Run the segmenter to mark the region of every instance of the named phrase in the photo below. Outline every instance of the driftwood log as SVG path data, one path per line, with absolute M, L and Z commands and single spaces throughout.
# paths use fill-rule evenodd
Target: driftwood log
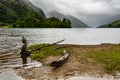
M 59 41 L 58 41 L 54 43 L 50 44 L 40 47 L 37 48 L 32 50 L 29 50 L 28 53 L 31 54 L 35 51 L 39 50 L 43 48 L 55 45 L 64 41 L 66 40 L 64 39 Z
M 54 61 L 50 63 L 50 67 L 51 66 L 55 68 L 61 67 L 67 60 L 69 58 L 69 54 L 67 53 L 66 52 L 64 49 L 63 54 L 59 59 L 58 61 Z

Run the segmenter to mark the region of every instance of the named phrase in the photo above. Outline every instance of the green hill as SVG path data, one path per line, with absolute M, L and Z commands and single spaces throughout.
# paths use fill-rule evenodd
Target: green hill
M 120 28 L 120 20 L 116 20 L 116 21 L 111 22 L 113 23 L 103 25 L 98 27 L 99 28 Z
M 23 20 L 27 18 L 34 18 L 38 19 L 41 18 L 45 18 L 45 16 L 43 12 L 40 8 L 38 8 L 31 4 L 31 6 L 26 5 L 26 3 L 22 0 L 0 0 L 0 23 L 1 25 L 7 23 L 7 24 L 12 23 L 18 20 Z M 39 14 L 33 10 L 36 9 L 39 10 Z M 29 3 L 30 5 L 30 2 Z M 34 9 L 33 8 L 34 6 Z
M 71 28 L 71 22 L 67 19 L 65 19 L 65 18 L 61 20 L 61 19 L 56 18 L 52 17 L 50 18 L 46 18 L 44 12 L 39 8 L 35 6 L 28 0 L 1 0 L 0 3 L 0 27 L 4 27 L 3 26 L 7 28 L 7 27 L 10 28 L 8 27 L 19 28 Z

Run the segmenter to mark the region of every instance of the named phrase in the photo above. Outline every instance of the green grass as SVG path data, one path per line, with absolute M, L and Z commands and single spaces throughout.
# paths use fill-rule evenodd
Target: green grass
M 10 26 L 0 26 L 0 28 L 13 28 Z
M 114 72 L 119 70 L 120 72 L 120 51 L 118 50 L 115 50 L 111 51 L 98 51 L 91 53 L 92 54 L 88 56 L 95 59 L 99 62 L 101 62 L 105 64 L 107 66 L 105 68 L 109 71 L 110 71 Z
M 0 26 L 0 28 L 12 28 L 12 25 L 9 24 L 9 25 Z
M 73 50 L 67 47 L 62 48 L 58 49 L 57 48 L 61 46 L 59 45 L 51 45 L 53 46 L 45 47 L 37 51 L 33 52 L 33 54 L 31 56 L 32 59 L 41 59 L 51 56 L 58 56 L 62 54 L 63 52 L 63 50 L 65 50 L 69 53 L 73 52 L 71 51 Z M 37 44 L 29 46 L 28 50 L 29 49 L 35 49 L 42 46 L 49 45 L 47 44 Z
M 101 63 L 105 65 L 105 67 L 104 67 L 106 71 L 107 72 L 113 74 L 117 72 L 118 71 L 120 71 L 120 45 L 114 45 L 114 47 L 110 49 L 106 50 L 103 50 L 91 51 L 82 55 L 79 59 L 82 59 L 87 62 L 88 61 L 89 63 L 89 60 L 94 60 L 92 61 L 96 63 L 94 64 L 97 64 Z

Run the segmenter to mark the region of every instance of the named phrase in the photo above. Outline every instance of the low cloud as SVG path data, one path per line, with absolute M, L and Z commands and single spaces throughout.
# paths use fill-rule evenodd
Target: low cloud
M 120 13 L 120 0 L 31 0 L 33 3 L 34 4 L 44 10 L 45 13 L 47 14 L 52 11 L 56 11 L 64 14 L 65 15 L 71 15 L 81 20 L 89 25 L 94 27 L 100 25 L 112 22 L 114 20 L 119 19 Z

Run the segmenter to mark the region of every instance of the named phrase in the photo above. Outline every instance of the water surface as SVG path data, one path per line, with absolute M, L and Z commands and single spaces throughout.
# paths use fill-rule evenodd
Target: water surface
M 8 49 L 10 50 L 18 48 L 20 48 L 21 44 L 22 44 L 21 41 L 21 36 L 24 35 L 27 37 L 28 43 L 28 44 L 45 43 L 52 43 L 60 40 L 65 39 L 65 41 L 61 43 L 63 44 L 74 44 L 85 45 L 89 45 L 93 44 L 92 45 L 104 43 L 120 43 L 120 29 L 118 28 L 113 28 L 115 29 L 111 28 L 110 29 L 108 28 L 82 28 L 66 29 L 43 29 L 39 28 L 35 29 L 31 28 L 33 29 L 24 29 L 16 28 L 12 28 L 10 29 L 0 29 L 0 51 L 4 49 L 4 50 L 8 50 Z

